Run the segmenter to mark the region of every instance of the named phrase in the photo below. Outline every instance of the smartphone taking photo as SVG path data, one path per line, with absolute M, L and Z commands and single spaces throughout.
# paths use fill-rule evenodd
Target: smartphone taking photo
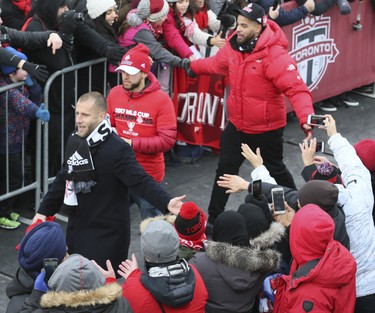
M 59 262 L 57 258 L 45 258 L 43 261 L 43 268 L 44 268 L 46 273 L 45 278 L 45 282 L 47 283 L 49 279 L 50 278 L 57 267 Z
M 307 124 L 313 126 L 325 126 L 324 121 L 326 118 L 325 116 L 321 115 L 308 115 L 308 117 Z
M 323 153 L 325 152 L 325 145 L 324 141 L 317 141 L 316 148 L 316 152 Z
M 280 187 L 275 188 L 271 189 L 272 201 L 273 202 L 274 214 L 284 214 L 285 212 L 285 202 L 284 189 Z
M 258 200 L 261 200 L 262 198 L 262 182 L 259 178 L 259 180 L 252 181 L 252 193 L 254 198 Z

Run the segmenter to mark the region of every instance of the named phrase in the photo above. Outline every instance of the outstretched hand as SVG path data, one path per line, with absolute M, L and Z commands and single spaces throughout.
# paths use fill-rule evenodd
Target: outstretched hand
M 301 151 L 302 160 L 304 164 L 305 167 L 314 163 L 314 158 L 316 150 L 317 142 L 316 138 L 314 138 L 309 141 L 305 140 L 303 140 L 303 142 L 299 144 Z
M 256 150 L 256 154 L 253 152 L 247 144 L 242 143 L 241 146 L 242 150 L 241 154 L 256 168 L 262 165 L 263 165 L 263 160 L 260 153 L 260 148 L 257 148 Z
M 99 270 L 105 278 L 105 279 L 109 278 L 113 278 L 116 279 L 116 276 L 110 260 L 106 260 L 106 262 L 107 270 L 103 269 L 100 265 L 97 264 L 95 260 L 91 260 L 91 261 Z
M 245 180 L 241 177 L 237 175 L 224 174 L 223 176 L 220 176 L 218 181 L 217 182 L 218 186 L 223 188 L 227 188 L 226 193 L 237 193 L 248 189 L 249 183 L 249 182 Z
M 183 203 L 182 200 L 184 200 L 186 196 L 187 195 L 183 195 L 183 196 L 172 198 L 168 204 L 168 206 L 167 208 L 172 214 L 177 215 L 179 214 L 181 207 Z
M 333 117 L 332 116 L 327 114 L 326 116 L 325 114 L 325 118 L 324 122 L 325 126 L 323 127 L 318 127 L 321 128 L 325 128 L 327 132 L 327 135 L 330 137 L 336 134 L 337 132 L 336 123 Z
M 126 279 L 127 279 L 130 274 L 135 270 L 139 268 L 137 262 L 137 260 L 134 253 L 132 255 L 132 260 L 126 259 L 128 260 L 123 261 L 119 266 L 119 270 L 117 272 L 119 275 Z

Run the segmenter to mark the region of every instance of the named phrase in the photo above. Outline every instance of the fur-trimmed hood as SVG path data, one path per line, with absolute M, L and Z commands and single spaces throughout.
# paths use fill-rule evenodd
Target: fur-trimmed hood
M 142 221 L 140 225 L 140 233 L 142 234 L 149 223 L 155 221 L 159 220 L 163 220 L 168 222 L 172 225 L 174 225 L 176 218 L 176 216 L 171 214 L 166 214 L 168 215 L 161 215 L 154 217 L 147 218 Z
M 99 288 L 92 290 L 82 290 L 73 292 L 69 292 L 61 291 L 60 292 L 52 291 L 48 292 L 42 296 L 40 304 L 42 308 L 50 308 L 62 306 L 71 308 L 75 308 L 81 306 L 93 306 L 109 304 L 115 301 L 117 298 L 122 296 L 122 290 L 121 286 L 117 283 L 111 283 Z
M 254 272 L 265 272 L 274 270 L 279 267 L 279 265 L 281 254 L 275 250 L 270 248 L 274 243 L 281 240 L 285 232 L 285 228 L 279 223 L 272 223 L 268 231 L 264 232 L 259 236 L 250 241 L 251 247 L 242 247 L 236 246 L 226 243 L 209 241 L 206 250 L 206 255 L 213 261 L 223 263 L 249 273 Z

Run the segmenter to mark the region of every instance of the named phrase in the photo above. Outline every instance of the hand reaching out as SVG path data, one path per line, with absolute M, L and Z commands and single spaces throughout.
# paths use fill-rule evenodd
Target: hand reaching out
M 122 262 L 119 266 L 118 274 L 124 278 L 127 279 L 130 274 L 135 270 L 138 269 L 137 259 L 136 258 L 134 252 L 132 255 L 132 260 L 127 259 L 127 260 Z
M 241 144 L 242 152 L 241 154 L 256 168 L 262 165 L 263 165 L 263 160 L 260 153 L 260 148 L 257 148 L 256 150 L 256 154 L 253 152 L 247 144 Z
M 303 142 L 299 144 L 301 151 L 302 160 L 304 164 L 305 167 L 314 163 L 314 158 L 316 150 L 317 142 L 316 138 L 314 138 L 309 141 L 305 140 L 303 140 Z
M 325 126 L 323 127 L 318 127 L 321 128 L 325 128 L 327 132 L 327 135 L 330 137 L 336 134 L 337 132 L 336 123 L 332 115 L 325 115 L 326 118 L 325 118 L 324 122 Z
M 217 182 L 218 186 L 223 188 L 227 188 L 226 193 L 237 193 L 248 189 L 249 183 L 249 182 L 245 180 L 241 177 L 237 175 L 224 174 L 223 176 L 220 176 L 218 181 Z
M 91 261 L 99 270 L 105 278 L 105 279 L 109 278 L 113 278 L 116 279 L 116 276 L 110 260 L 106 260 L 106 262 L 107 270 L 103 269 L 100 265 L 97 264 L 95 260 L 91 260 Z

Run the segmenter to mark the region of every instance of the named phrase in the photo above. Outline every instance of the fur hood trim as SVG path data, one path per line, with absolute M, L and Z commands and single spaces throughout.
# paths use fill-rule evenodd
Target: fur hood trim
M 66 307 L 75 308 L 81 306 L 92 306 L 109 304 L 115 301 L 117 298 L 122 296 L 122 290 L 121 286 L 117 283 L 111 283 L 99 288 L 92 290 L 81 290 L 73 292 L 60 292 L 52 291 L 48 292 L 42 296 L 40 304 L 42 308 L 49 308 L 62 306 Z
M 154 217 L 151 217 L 143 220 L 140 225 L 140 230 L 141 234 L 142 234 L 149 223 L 155 221 L 162 220 L 166 221 L 172 225 L 173 227 L 176 219 L 176 216 L 171 214 L 166 214 L 168 215 L 162 215 Z
M 234 246 L 230 244 L 226 243 L 209 241 L 205 251 L 207 255 L 213 262 L 223 263 L 249 273 L 254 272 L 265 272 L 274 270 L 278 268 L 281 256 L 281 254 L 275 250 L 269 249 L 262 250 L 258 248 L 254 248 Z
M 257 237 L 249 241 L 251 246 L 255 248 L 264 249 L 272 246 L 277 242 L 281 241 L 281 240 L 285 235 L 285 228 L 281 223 L 277 222 L 272 222 L 268 230 L 261 234 Z

